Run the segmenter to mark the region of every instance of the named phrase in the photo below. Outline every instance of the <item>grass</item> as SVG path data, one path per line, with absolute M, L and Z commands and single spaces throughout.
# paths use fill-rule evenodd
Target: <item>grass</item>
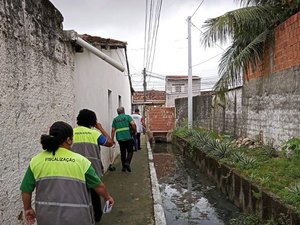
M 221 135 L 213 131 L 198 128 L 194 129 L 180 128 L 174 131 L 174 135 L 185 139 L 194 146 L 200 149 L 221 162 L 226 164 L 234 168 L 240 173 L 246 176 L 266 190 L 270 191 L 276 195 L 285 203 L 292 205 L 300 214 L 300 138 L 293 138 L 287 141 L 283 144 L 281 149 L 274 149 L 271 144 L 265 145 L 258 145 L 252 148 L 244 147 L 246 146 L 237 147 L 233 138 L 229 136 Z

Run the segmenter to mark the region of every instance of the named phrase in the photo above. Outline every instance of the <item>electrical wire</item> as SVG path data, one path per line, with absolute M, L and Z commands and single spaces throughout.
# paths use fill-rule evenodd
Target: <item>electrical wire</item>
M 195 24 L 191 23 L 193 27 L 195 27 L 203 36 L 204 33 L 201 29 L 196 26 Z M 216 46 L 217 46 L 224 51 L 225 51 L 224 48 L 223 49 L 220 45 L 216 44 Z
M 160 0 L 160 2 L 157 6 L 157 20 L 155 28 L 156 28 L 155 30 L 154 45 L 152 46 L 153 48 L 153 52 L 151 60 L 151 63 L 149 69 L 150 67 L 150 71 L 152 71 L 154 60 L 154 58 L 156 50 L 157 37 L 160 19 L 161 11 L 162 4 L 162 0 Z
M 194 12 L 191 17 L 192 18 L 198 10 L 203 3 L 205 1 L 203 0 L 202 1 Z
M 157 0 L 155 3 L 155 0 L 146 0 L 146 8 L 145 27 L 144 48 L 144 58 L 143 67 L 151 71 L 153 66 L 155 53 L 156 49 L 157 38 L 159 26 L 160 17 L 162 8 L 163 0 Z
M 146 52 L 145 48 L 146 50 L 147 37 L 146 32 L 147 34 L 148 17 L 148 0 L 146 0 L 145 15 L 145 28 L 144 33 L 145 31 L 144 38 L 144 52 L 143 63 L 143 67 L 145 67 L 146 57 Z
M 208 58 L 208 59 L 198 63 L 192 66 L 193 67 L 195 67 L 205 63 L 217 57 L 222 54 L 224 54 L 222 53 L 224 52 L 220 53 L 210 58 Z

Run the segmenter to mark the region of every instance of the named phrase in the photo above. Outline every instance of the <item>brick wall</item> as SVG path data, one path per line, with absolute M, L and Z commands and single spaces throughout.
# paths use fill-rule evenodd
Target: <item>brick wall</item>
M 275 31 L 275 42 L 266 46 L 264 53 L 264 60 L 260 63 L 255 71 L 251 71 L 247 76 L 246 74 L 246 79 L 253 79 L 273 73 L 279 72 L 300 64 L 300 12 L 291 17 L 283 23 L 278 26 Z
M 147 127 L 153 132 L 161 132 L 172 131 L 175 127 L 175 108 L 173 107 L 149 107 L 147 113 L 146 117 Z

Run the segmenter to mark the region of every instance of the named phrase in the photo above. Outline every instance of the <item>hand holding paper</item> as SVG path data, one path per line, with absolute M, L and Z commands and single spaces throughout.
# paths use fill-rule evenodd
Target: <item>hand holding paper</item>
M 103 213 L 105 214 L 106 213 L 110 213 L 112 209 L 112 203 L 111 205 L 109 201 L 106 201 L 106 202 L 103 209 Z

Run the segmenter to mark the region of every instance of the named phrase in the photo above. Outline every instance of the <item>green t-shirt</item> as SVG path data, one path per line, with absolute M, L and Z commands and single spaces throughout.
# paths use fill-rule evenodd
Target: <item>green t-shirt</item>
M 30 166 L 29 166 L 22 181 L 20 189 L 22 192 L 31 193 L 34 191 L 36 185 L 36 181 L 34 177 L 33 173 L 30 168 Z M 88 188 L 93 188 L 99 185 L 101 182 L 100 178 L 97 175 L 94 169 L 91 164 L 91 166 L 88 169 L 85 174 L 86 184 Z
M 117 141 L 123 141 L 132 140 L 132 134 L 130 122 L 133 121 L 132 117 L 129 115 L 123 114 L 121 114 L 115 118 L 114 119 L 112 125 L 112 127 L 116 129 L 116 137 Z

